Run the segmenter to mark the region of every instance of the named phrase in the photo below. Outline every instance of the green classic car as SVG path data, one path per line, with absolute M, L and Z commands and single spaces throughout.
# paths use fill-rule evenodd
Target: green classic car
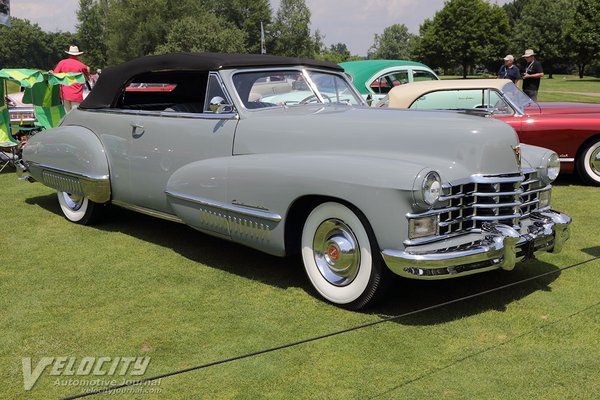
M 559 170 L 557 154 L 547 149 L 519 144 L 515 131 L 503 122 L 456 113 L 408 111 L 367 107 L 340 67 L 328 62 L 274 56 L 182 53 L 141 58 L 105 70 L 91 93 L 78 108 L 68 113 L 59 127 L 34 136 L 25 148 L 18 172 L 23 179 L 40 182 L 56 190 L 61 209 L 67 220 L 84 225 L 98 220 L 107 203 L 175 222 L 184 223 L 200 231 L 277 256 L 300 255 L 308 278 L 317 293 L 331 303 L 356 310 L 374 302 L 384 291 L 392 273 L 415 279 L 446 279 L 497 269 L 512 270 L 516 263 L 542 251 L 559 252 L 569 236 L 570 217 L 551 209 L 551 184 Z M 132 86 L 161 84 L 166 90 L 131 91 Z M 275 101 L 273 96 L 298 95 L 299 101 Z
M 369 105 L 377 103 L 380 100 L 394 87 L 406 83 L 431 80 L 438 80 L 439 78 L 429 67 L 424 64 L 418 62 L 403 60 L 361 60 L 345 62 L 339 64 L 351 78 L 354 85 L 359 92 L 369 103 Z

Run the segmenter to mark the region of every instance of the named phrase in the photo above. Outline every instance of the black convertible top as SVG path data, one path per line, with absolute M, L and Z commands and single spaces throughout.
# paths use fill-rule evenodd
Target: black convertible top
M 144 57 L 132 60 L 116 66 L 104 69 L 98 81 L 88 96 L 80 105 L 80 109 L 94 109 L 110 107 L 122 90 L 124 85 L 130 82 L 135 76 L 149 72 L 164 71 L 208 71 L 229 68 L 276 67 L 296 66 L 300 65 L 338 71 L 343 71 L 342 67 L 330 62 L 299 58 L 284 57 L 268 55 L 244 54 L 198 53 L 175 53 L 171 54 Z

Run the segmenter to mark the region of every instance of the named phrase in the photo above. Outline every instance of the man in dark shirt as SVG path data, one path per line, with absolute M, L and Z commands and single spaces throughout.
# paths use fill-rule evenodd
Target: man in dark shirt
M 532 100 L 537 101 L 537 95 L 541 79 L 544 75 L 541 63 L 535 59 L 535 52 L 531 49 L 527 49 L 523 56 L 527 63 L 523 77 L 523 85 L 522 89 Z
M 517 84 L 521 77 L 520 71 L 516 65 L 514 65 L 514 59 L 513 55 L 507 55 L 504 59 L 504 65 L 500 69 L 497 76 L 501 79 L 510 79 L 513 83 Z

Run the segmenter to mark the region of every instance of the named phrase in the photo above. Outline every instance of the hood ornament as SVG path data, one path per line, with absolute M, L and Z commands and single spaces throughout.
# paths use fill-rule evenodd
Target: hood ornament
M 518 168 L 521 169 L 522 162 L 522 158 L 520 145 L 515 145 L 517 146 L 512 147 L 513 153 L 514 153 L 517 165 Z

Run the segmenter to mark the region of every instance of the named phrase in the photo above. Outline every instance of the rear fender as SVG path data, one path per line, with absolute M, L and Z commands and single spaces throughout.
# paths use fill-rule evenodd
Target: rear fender
M 104 203 L 110 201 L 111 195 L 108 161 L 102 144 L 98 137 L 90 130 L 79 126 L 64 126 L 57 128 L 40 132 L 29 140 L 23 151 L 23 157 L 26 173 L 34 179 L 54 189 L 72 194 L 84 196 L 97 203 Z

